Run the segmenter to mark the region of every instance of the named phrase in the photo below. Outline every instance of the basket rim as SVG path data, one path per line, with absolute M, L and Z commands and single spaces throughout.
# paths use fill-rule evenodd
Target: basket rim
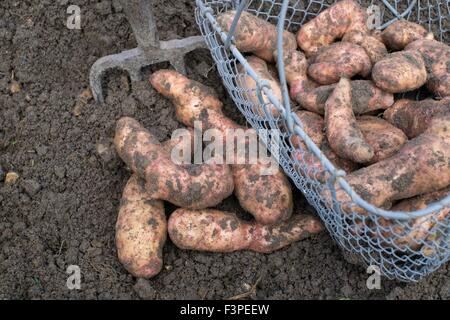
M 373 205 L 362 198 L 345 179 L 347 174 L 334 166 L 318 147 L 305 132 L 302 128 L 303 126 L 301 121 L 293 111 L 290 115 L 295 125 L 291 133 L 300 137 L 305 143 L 307 147 L 321 162 L 324 166 L 326 171 L 331 174 L 331 178 L 327 184 L 332 193 L 336 191 L 334 185 L 337 183 L 349 196 L 351 200 L 358 206 L 365 210 L 370 214 L 374 214 L 388 219 L 405 220 L 411 220 L 429 215 L 446 208 L 450 208 L 450 195 L 438 201 L 429 204 L 426 208 L 409 212 L 386 210 Z M 281 117 L 288 123 L 288 119 L 285 106 L 275 96 L 269 84 L 258 76 L 251 66 L 248 63 L 245 57 L 233 43 L 232 35 L 223 31 L 218 24 L 214 16 L 214 10 L 202 2 L 205 0 L 196 0 L 196 4 L 200 11 L 200 14 L 208 20 L 221 38 L 223 44 L 229 44 L 229 49 L 237 60 L 243 65 L 246 72 L 256 82 L 257 86 L 258 97 L 261 99 L 261 92 L 263 92 L 268 99 L 275 107 L 279 112 Z M 248 0 L 236 1 L 243 10 Z M 342 203 L 333 196 L 333 205 Z M 278 48 L 282 50 L 282 44 L 278 42 Z M 413 5 L 417 4 L 417 0 L 412 0 Z M 391 23 L 400 18 L 393 18 Z M 277 67 L 284 69 L 284 64 Z M 283 37 L 279 37 L 281 41 Z M 287 3 L 287 0 L 282 1 Z M 281 63 L 283 64 L 282 58 Z

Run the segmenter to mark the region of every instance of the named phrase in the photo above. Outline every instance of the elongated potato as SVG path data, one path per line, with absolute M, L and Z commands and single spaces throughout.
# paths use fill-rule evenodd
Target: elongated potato
M 298 51 L 292 51 L 284 54 L 285 72 L 287 81 L 290 86 L 290 96 L 295 100 L 304 108 L 310 111 L 323 115 L 325 111 L 325 104 L 331 94 L 335 88 L 335 84 L 332 85 L 320 86 L 307 78 L 307 61 L 304 55 Z M 352 91 L 352 98 L 353 110 L 355 114 L 364 114 L 376 110 L 389 108 L 394 102 L 393 94 L 384 91 L 375 86 L 373 82 L 369 80 L 356 80 L 351 81 Z
M 402 93 L 415 90 L 419 88 L 425 84 L 427 80 L 427 72 L 424 60 L 419 52 L 415 51 L 403 51 L 401 52 L 396 52 L 388 55 L 383 59 L 376 63 L 372 71 L 372 77 L 376 85 L 383 90 L 392 93 Z
M 369 163 L 374 157 L 374 150 L 366 141 L 361 131 L 358 127 L 352 107 L 352 91 L 350 80 L 346 78 L 342 78 L 329 98 L 326 103 L 325 114 L 326 131 L 328 141 L 331 147 L 340 157 L 359 163 Z
M 372 63 L 366 51 L 363 47 L 349 42 L 338 42 L 322 48 L 309 60 L 310 64 L 308 68 L 308 75 L 316 82 L 323 85 L 327 85 L 337 83 L 341 77 L 351 78 L 356 75 L 360 75 L 366 77 L 369 75 L 372 68 Z
M 450 114 L 446 114 L 441 117 L 435 118 L 425 132 L 414 139 L 407 142 L 400 151 L 391 157 L 347 175 L 346 180 L 363 199 L 376 206 L 390 208 L 394 201 L 413 197 L 418 195 L 433 192 L 445 188 L 450 185 Z M 337 199 L 345 204 L 350 201 L 349 195 L 337 186 Z M 330 195 L 326 192 L 325 196 L 329 199 Z
M 262 19 L 244 11 L 241 15 L 235 31 L 234 38 L 236 47 L 242 52 L 251 52 L 268 62 L 274 61 L 274 52 L 276 51 L 277 35 L 276 26 Z M 217 21 L 224 32 L 229 32 L 233 20 L 236 12 L 234 10 L 230 10 L 217 16 Z M 297 45 L 295 35 L 287 31 L 284 31 L 283 36 L 283 48 L 287 51 L 296 49 Z
M 291 185 L 278 166 L 271 175 L 264 175 L 267 170 L 267 164 L 257 159 L 252 163 L 243 160 L 235 148 L 235 157 L 231 168 L 235 179 L 235 193 L 242 207 L 255 217 L 258 222 L 265 224 L 272 224 L 289 218 L 292 213 L 293 202 Z M 224 142 L 228 145 L 235 142 L 235 136 L 226 134 L 230 131 L 237 133 L 239 129 L 244 135 L 246 133 L 251 136 L 257 136 L 253 130 L 248 131 L 223 115 L 220 108 L 215 107 L 221 105 L 220 101 L 212 95 L 208 95 L 208 91 L 199 90 L 198 95 L 208 102 L 203 104 L 201 99 L 188 99 L 183 97 L 190 92 L 190 88 L 195 87 L 200 88 L 195 81 L 190 80 L 182 75 L 170 70 L 160 70 L 151 75 L 150 81 L 153 87 L 159 92 L 173 101 L 176 111 L 177 119 L 187 126 L 193 126 L 194 121 L 200 121 L 204 129 L 217 129 L 222 133 Z M 213 99 L 216 103 L 208 103 Z M 276 190 L 271 186 L 277 186 Z
M 240 219 L 233 213 L 214 210 L 197 210 L 178 209 L 169 217 L 168 228 L 169 236 L 174 244 L 181 249 L 226 253 L 241 250 L 249 250 L 262 253 L 269 253 L 278 250 L 295 242 L 306 238 L 323 230 L 323 226 L 317 218 L 307 215 L 294 215 L 287 221 L 276 225 L 270 226 L 262 225 L 255 222 L 246 222 Z
M 119 260 L 122 263 L 126 270 L 136 277 L 143 278 L 150 278 L 156 275 L 160 272 L 163 265 L 162 251 L 166 240 L 167 230 L 167 224 L 165 215 L 163 201 L 152 199 L 152 195 L 147 192 L 145 186 L 145 181 L 134 175 L 129 180 L 124 190 L 120 206 L 116 227 L 116 244 Z
M 402 250 L 410 249 L 415 250 L 420 249 L 425 243 L 425 241 L 440 241 L 439 237 L 444 237 L 447 235 L 429 233 L 436 224 L 445 220 L 450 213 L 450 208 L 447 207 L 435 213 L 414 219 L 410 223 L 402 222 L 398 223 L 391 220 L 381 219 L 380 224 L 387 228 L 391 229 L 383 234 L 386 237 L 394 239 L 394 244 Z M 391 209 L 394 211 L 403 211 L 410 212 L 418 210 L 425 209 L 428 205 L 444 198 L 450 194 L 450 187 L 409 199 L 404 200 L 397 204 Z M 421 251 L 427 255 L 431 255 L 435 253 L 435 248 L 427 244 Z M 441 234 L 445 228 L 441 228 L 441 232 L 436 232 Z M 447 238 L 447 242 L 450 240 Z
M 247 58 L 248 65 L 249 64 L 260 78 L 265 80 L 269 82 L 271 88 L 273 93 L 280 103 L 284 102 L 283 101 L 281 89 L 279 82 L 272 76 L 265 61 L 255 56 L 251 56 Z M 245 94 L 246 96 L 254 105 L 253 111 L 258 115 L 265 116 L 265 111 L 261 108 L 260 103 L 257 94 L 257 85 L 253 78 L 249 75 L 245 75 L 243 82 L 243 86 L 251 91 Z M 265 94 L 266 93 L 262 92 L 262 97 L 265 105 L 269 114 L 276 116 L 280 115 L 278 111 Z M 245 73 L 242 66 L 240 66 L 240 72 Z
M 374 158 L 370 161 L 374 163 L 390 157 L 400 150 L 403 145 L 407 142 L 407 138 L 403 131 L 390 124 L 390 123 L 380 118 L 371 116 L 365 116 L 357 119 L 357 124 L 363 135 L 367 143 L 371 146 L 374 151 Z
M 439 96 L 443 97 L 450 96 L 450 46 L 436 40 L 424 39 L 420 39 L 409 44 L 405 49 L 408 51 L 417 51 L 421 53 L 424 59 L 428 75 L 427 84 L 427 88 L 432 92 Z
M 305 53 L 308 57 L 316 53 L 321 47 L 329 45 L 336 40 L 341 38 L 348 32 L 356 30 L 368 33 L 367 20 L 367 15 L 363 8 L 355 1 L 351 0 L 344 0 L 337 2 L 329 8 L 323 11 L 316 17 L 301 27 L 297 35 L 297 42 L 299 46 Z
M 371 35 L 361 31 L 357 30 L 353 30 L 353 31 L 346 33 L 341 41 L 352 43 L 361 46 L 366 52 L 370 58 L 373 65 L 379 61 L 383 58 L 388 54 L 386 47 L 383 42 L 379 41 L 377 37 Z
M 385 45 L 391 49 L 396 51 L 404 49 L 408 44 L 417 40 L 425 38 L 428 34 L 428 32 L 425 28 L 420 25 L 416 23 L 402 19 L 393 23 L 384 30 L 381 34 L 382 39 Z
M 409 138 L 413 138 L 424 132 L 429 126 L 433 118 L 441 115 L 447 112 L 450 112 L 450 97 L 439 100 L 428 99 L 420 101 L 407 100 L 407 99 L 398 100 L 393 106 L 384 112 L 384 118 L 389 122 L 402 130 Z
M 172 161 L 170 152 L 162 147 L 160 143 L 144 128 L 134 119 L 125 117 L 120 119 L 117 123 L 115 139 L 116 150 L 124 162 L 140 177 L 146 179 L 146 190 L 152 198 L 168 201 L 178 206 L 189 208 L 203 208 L 215 206 L 233 193 L 233 178 L 229 166 L 212 164 L 190 165 L 177 165 Z

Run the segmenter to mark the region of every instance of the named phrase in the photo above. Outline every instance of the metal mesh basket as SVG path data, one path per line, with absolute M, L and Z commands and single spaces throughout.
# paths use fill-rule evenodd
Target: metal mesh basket
M 276 129 L 282 139 L 275 140 L 266 135 L 261 135 L 268 148 L 279 155 L 279 163 L 295 184 L 304 194 L 311 205 L 315 207 L 335 241 L 345 249 L 362 257 L 366 264 L 379 267 L 382 274 L 388 277 L 408 281 L 416 281 L 435 270 L 450 259 L 450 196 L 432 204 L 425 209 L 413 212 L 392 212 L 377 208 L 364 201 L 349 185 L 345 180 L 345 174 L 334 167 L 302 129 L 302 124 L 298 117 L 290 110 L 289 104 L 282 104 L 272 93 L 270 86 L 265 81 L 261 80 L 248 64 L 245 58 L 233 44 L 225 46 L 228 34 L 222 32 L 216 20 L 217 15 L 228 10 L 242 8 L 274 24 L 278 23 L 280 12 L 284 12 L 284 27 L 294 32 L 303 24 L 336 1 L 316 0 L 286 1 L 280 0 L 254 0 L 245 2 L 229 0 L 197 0 L 196 20 L 209 47 L 225 86 L 234 101 L 249 123 L 256 129 Z M 414 0 L 386 0 L 382 1 L 366 1 L 361 5 L 368 6 L 374 4 L 379 6 L 382 19 L 380 30 L 399 18 L 416 21 L 429 28 L 440 41 L 449 43 L 450 7 L 450 0 L 430 0 L 426 1 Z M 306 153 L 313 154 L 322 162 L 322 169 L 309 166 L 303 159 Z M 335 193 L 338 187 L 349 194 L 352 200 L 344 203 L 336 200 Z M 248 88 L 243 80 L 248 74 L 257 82 L 257 90 Z M 259 110 L 267 110 L 269 104 L 276 107 L 279 112 L 279 116 L 254 111 Z M 306 146 L 294 148 L 291 142 L 294 135 L 300 137 Z M 258 106 L 248 97 L 258 95 L 260 102 Z M 268 98 L 263 101 L 262 93 Z

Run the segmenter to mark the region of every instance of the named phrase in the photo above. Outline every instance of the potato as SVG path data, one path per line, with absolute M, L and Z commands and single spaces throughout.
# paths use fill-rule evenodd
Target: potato
M 277 44 L 277 33 L 276 26 L 262 19 L 244 11 L 241 15 L 234 34 L 234 42 L 237 48 L 242 52 L 251 52 L 260 58 L 268 62 L 273 62 Z M 231 10 L 226 12 L 219 14 L 217 18 L 217 22 L 224 32 L 229 32 L 233 20 L 236 12 Z M 297 46 L 295 35 L 287 31 L 284 31 L 283 36 L 283 47 L 285 51 L 296 50 Z
M 320 146 L 325 139 L 324 126 L 324 119 L 319 115 L 313 112 L 301 110 L 296 112 L 296 114 L 302 123 L 303 129 L 305 132 L 317 146 Z M 304 145 L 301 146 L 306 149 L 306 145 L 301 141 L 299 137 L 293 136 L 291 140 L 294 147 L 298 147 L 300 143 Z
M 402 146 L 407 142 L 407 138 L 403 131 L 395 127 L 388 122 L 380 118 L 372 116 L 364 116 L 357 119 L 357 124 L 363 135 L 366 141 L 372 148 L 375 154 L 371 162 L 374 163 L 390 157 L 400 150 Z
M 425 241 L 435 241 L 439 242 L 441 237 L 447 237 L 447 240 L 443 239 L 448 242 L 448 236 L 443 234 L 443 228 L 434 234 L 430 232 L 436 224 L 436 222 L 441 223 L 447 218 L 450 213 L 450 208 L 446 207 L 435 213 L 423 216 L 412 220 L 411 222 L 405 221 L 398 223 L 395 221 L 382 218 L 379 223 L 385 228 L 390 228 L 390 230 L 383 233 L 383 237 L 394 239 L 394 245 L 404 251 L 408 249 L 417 250 L 422 248 L 422 252 L 429 256 L 435 253 L 435 247 L 427 244 L 424 248 Z M 450 194 L 450 187 L 445 188 L 445 189 L 423 195 L 413 198 L 404 200 L 397 204 L 391 209 L 394 211 L 403 211 L 410 212 L 425 209 L 428 205 L 444 198 Z
M 415 51 L 409 51 L 407 52 L 396 52 L 388 55 L 383 59 L 376 63 L 372 71 L 372 77 L 376 85 L 383 90 L 392 93 L 402 93 L 414 90 L 419 88 L 427 82 L 427 72 L 424 60 L 419 52 Z
M 169 236 L 174 244 L 181 249 L 224 253 L 242 250 L 249 250 L 262 253 L 269 253 L 278 250 L 295 242 L 306 238 L 323 230 L 323 226 L 317 218 L 307 215 L 294 215 L 288 221 L 272 226 L 262 225 L 256 222 L 247 222 L 240 219 L 233 213 L 214 210 L 197 210 L 178 209 L 169 217 L 168 228 Z
M 367 24 L 367 15 L 365 11 L 356 1 L 350 0 L 343 0 L 336 3 L 329 8 L 323 11 L 316 17 L 301 27 L 297 35 L 297 41 L 298 45 L 305 53 L 309 57 L 316 53 L 321 47 L 329 45 L 338 39 L 340 39 L 348 32 L 356 30 L 366 33 L 368 32 Z
M 247 58 L 248 64 L 252 67 L 255 72 L 260 78 L 268 81 L 270 85 L 272 91 L 274 95 L 280 103 L 283 103 L 283 99 L 280 84 L 271 74 L 265 61 L 255 56 L 251 56 Z M 247 74 L 244 77 L 241 85 L 246 89 L 251 91 L 244 93 L 248 100 L 254 104 L 253 109 L 254 113 L 261 116 L 266 116 L 265 112 L 262 108 L 257 93 L 257 85 L 253 78 Z M 275 106 L 271 103 L 267 96 L 262 92 L 262 97 L 268 112 L 274 116 L 278 116 L 279 113 Z M 245 73 L 243 66 L 239 67 L 240 72 Z
M 417 51 L 421 53 L 424 59 L 428 75 L 427 84 L 427 88 L 432 92 L 439 96 L 443 97 L 450 96 L 450 46 L 436 40 L 424 39 L 423 39 L 412 42 L 404 50 L 411 51 Z
M 233 193 L 233 178 L 229 166 L 212 164 L 190 165 L 177 165 L 172 161 L 170 151 L 163 148 L 161 144 L 145 129 L 135 120 L 131 118 L 124 117 L 117 122 L 116 133 L 114 142 L 119 155 L 126 164 L 140 177 L 146 179 L 146 189 L 151 198 L 164 200 L 185 208 L 203 208 L 215 206 Z
M 357 165 L 351 161 L 338 157 L 330 147 L 327 140 L 326 140 L 324 128 L 324 120 L 320 115 L 307 111 L 297 111 L 296 113 L 303 125 L 303 129 L 311 139 L 321 150 L 324 154 L 336 167 L 349 173 L 357 169 Z M 294 155 L 298 162 L 308 168 L 307 174 L 312 178 L 324 183 L 329 176 L 325 171 L 325 169 L 319 158 L 314 155 L 307 147 L 305 143 L 298 136 L 293 136 L 291 139 L 293 147 L 297 149 L 294 153 Z
M 314 82 L 308 79 L 306 74 L 307 64 L 305 56 L 300 51 L 292 51 L 284 54 L 285 72 L 287 81 L 290 86 L 290 95 L 295 100 L 304 108 L 310 111 L 323 115 L 325 111 L 325 104 L 331 94 L 335 88 L 335 85 L 320 86 Z M 373 82 L 369 80 L 355 80 L 351 81 L 352 93 L 353 110 L 355 114 L 364 114 L 376 110 L 389 108 L 394 102 L 393 94 L 383 91 L 375 86 Z
M 162 251 L 166 240 L 167 230 L 167 224 L 164 209 L 163 201 L 152 199 L 152 195 L 147 192 L 145 186 L 145 181 L 134 174 L 129 180 L 124 190 L 120 206 L 116 227 L 116 244 L 119 260 L 128 272 L 130 272 L 133 276 L 141 278 L 149 278 L 153 277 L 159 273 L 163 265 L 163 260 Z
M 327 101 L 325 109 L 325 118 L 327 139 L 331 147 L 336 154 L 341 157 L 359 163 L 369 163 L 374 157 L 374 150 L 366 141 L 360 129 L 358 128 L 352 106 L 352 90 L 350 80 L 346 78 L 342 78 Z
M 389 48 L 396 51 L 404 49 L 408 44 L 417 40 L 425 38 L 428 34 L 428 32 L 425 28 L 420 25 L 416 23 L 402 19 L 393 23 L 384 30 L 381 34 L 382 39 L 384 44 Z
M 433 119 L 432 123 L 426 131 L 414 139 L 409 141 L 393 156 L 347 175 L 346 180 L 362 198 L 375 206 L 389 208 L 394 201 L 413 197 L 418 195 L 433 192 L 445 188 L 450 185 L 450 114 L 446 114 L 441 117 Z M 337 187 L 337 199 L 344 203 L 344 209 L 351 199 L 345 191 Z M 324 196 L 331 200 L 330 195 L 326 192 Z M 358 207 L 351 210 L 361 211 Z
M 442 115 L 443 113 L 450 112 L 450 97 L 439 100 L 428 99 L 420 101 L 416 101 L 404 99 L 399 100 L 390 108 L 384 112 L 384 118 L 389 122 L 402 130 L 409 138 L 413 138 L 424 132 L 430 124 L 433 118 Z
M 272 224 L 289 218 L 292 213 L 292 192 L 289 182 L 278 166 L 275 174 L 264 176 L 263 172 L 268 166 L 257 159 L 254 164 L 243 160 L 235 151 L 235 159 L 231 167 L 235 181 L 235 193 L 242 207 L 255 217 L 258 222 L 265 224 Z M 193 126 L 194 121 L 200 121 L 204 130 L 211 129 L 217 129 L 221 131 L 227 145 L 233 142 L 227 141 L 227 130 L 246 130 L 223 115 L 220 109 L 215 107 L 221 103 L 207 90 L 203 92 L 199 89 L 197 93 L 203 99 L 188 99 L 184 96 L 190 92 L 190 88 L 200 88 L 196 82 L 188 79 L 182 75 L 169 70 L 159 70 L 152 75 L 150 81 L 153 87 L 165 96 L 170 98 L 175 104 L 177 119 L 187 126 Z M 247 134 L 256 136 L 255 130 L 249 130 Z M 208 103 L 215 99 L 217 103 Z M 209 101 L 203 105 L 202 100 Z M 272 186 L 277 186 L 275 190 Z
M 383 42 L 379 41 L 377 37 L 371 35 L 364 32 L 358 30 L 354 30 L 345 34 L 342 41 L 352 43 L 360 46 L 365 49 L 366 52 L 370 58 L 372 65 L 373 65 L 379 61 L 388 54 L 386 47 Z
M 327 85 L 337 83 L 341 77 L 345 77 L 350 78 L 356 75 L 360 75 L 366 77 L 369 75 L 372 68 L 372 64 L 370 58 L 366 52 L 361 46 L 347 42 L 339 42 L 319 49 L 318 53 L 309 59 L 310 65 L 308 68 L 308 75 L 316 82 L 323 85 Z

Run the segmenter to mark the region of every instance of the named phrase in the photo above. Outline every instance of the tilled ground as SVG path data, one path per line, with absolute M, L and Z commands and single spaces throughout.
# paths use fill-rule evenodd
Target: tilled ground
M 274 299 L 322 298 L 390 298 L 394 299 L 417 298 L 449 298 L 450 268 L 445 266 L 423 281 L 413 285 L 384 280 L 381 290 L 368 290 L 365 285 L 367 277 L 365 269 L 346 262 L 338 248 L 326 233 L 298 243 L 278 252 L 267 255 L 245 252 L 214 254 L 180 251 L 169 240 L 164 250 L 165 268 L 158 277 L 148 281 L 136 280 L 125 271 L 117 260 L 114 242 L 114 228 L 121 191 L 130 174 L 112 149 L 111 142 L 116 120 L 125 115 L 135 117 L 163 141 L 180 125 L 175 121 L 171 104 L 152 90 L 146 81 L 131 84 L 125 73 L 111 72 L 106 88 L 108 96 L 104 106 L 92 102 L 82 103 L 79 96 L 88 86 L 89 68 L 99 57 L 135 47 L 135 42 L 121 9 L 115 1 L 103 0 L 16 1 L 4 0 L 0 4 L 0 167 L 2 172 L 15 171 L 21 176 L 13 186 L 0 182 L 0 298 L 16 298 L 39 299 L 47 298 L 118 299 L 132 298 L 165 299 L 217 299 L 230 297 L 245 292 L 257 282 L 256 290 L 249 298 Z M 159 0 L 154 2 L 161 39 L 170 39 L 199 34 L 193 17 L 194 1 Z M 226 95 L 207 51 L 197 51 L 187 57 L 189 76 L 215 88 L 225 102 L 227 115 L 244 124 L 231 101 Z M 70 30 L 65 27 L 68 4 L 78 4 L 82 10 L 82 30 Z M 67 290 L 67 265 L 80 265 L 82 274 L 81 290 Z M 238 206 L 235 198 L 229 198 L 219 207 L 245 215 Z M 296 195 L 296 211 L 312 211 L 298 191 Z M 11 85 L 16 82 L 21 86 L 19 92 L 11 93 Z M 147 73 L 164 65 L 148 68 Z M 167 205 L 168 214 L 175 208 Z

